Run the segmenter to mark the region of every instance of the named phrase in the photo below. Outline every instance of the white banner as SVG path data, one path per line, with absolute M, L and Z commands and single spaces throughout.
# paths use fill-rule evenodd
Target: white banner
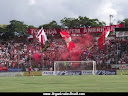
M 8 77 L 19 76 L 23 76 L 23 72 L 0 72 L 0 77 Z
M 116 37 L 127 37 L 128 35 L 128 31 L 118 31 L 120 32 L 116 32 Z
M 128 69 L 128 64 L 113 64 L 110 66 L 114 69 Z

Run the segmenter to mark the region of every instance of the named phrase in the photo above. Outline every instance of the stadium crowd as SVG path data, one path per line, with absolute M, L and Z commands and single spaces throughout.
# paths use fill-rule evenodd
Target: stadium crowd
M 36 53 L 37 52 L 41 52 L 42 49 L 40 44 L 36 42 L 26 43 L 27 42 L 21 42 L 19 43 L 14 40 L 11 40 L 5 43 L 0 42 L 0 64 L 8 68 L 17 68 L 19 65 L 19 68 L 23 68 L 23 71 L 31 65 L 32 65 L 33 68 L 38 68 L 38 70 L 42 70 L 42 68 L 46 69 L 47 70 L 52 67 L 54 66 L 54 61 L 70 61 L 70 57 L 62 58 L 62 54 L 68 51 L 66 47 L 66 45 L 63 39 L 56 39 L 49 41 L 50 47 L 49 47 L 43 52 L 42 53 L 42 59 L 38 62 L 37 62 L 32 58 L 32 54 Z M 82 52 L 80 56 L 79 61 L 85 61 L 92 60 L 96 61 L 98 69 L 99 68 L 104 68 L 109 69 L 111 68 L 111 64 L 128 64 L 128 40 L 125 38 L 114 38 L 116 39 L 108 40 L 106 41 L 105 48 L 101 50 L 100 51 L 97 44 L 96 44 L 88 51 L 86 50 Z

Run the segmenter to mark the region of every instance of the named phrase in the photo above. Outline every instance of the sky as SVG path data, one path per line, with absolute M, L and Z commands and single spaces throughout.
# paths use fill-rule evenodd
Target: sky
M 86 16 L 89 18 L 93 19 L 97 18 L 101 21 L 107 22 L 106 23 L 108 26 L 110 22 L 109 17 L 109 15 L 113 15 L 112 20 L 113 24 L 116 24 L 118 20 L 122 20 L 126 18 L 128 18 L 128 0 L 0 0 L 0 24 L 10 24 L 9 21 L 14 20 L 22 21 L 26 24 L 29 25 L 33 25 L 36 27 L 40 26 L 41 25 L 50 23 L 53 20 L 57 21 L 58 24 L 60 24 L 60 20 L 64 18 L 64 17 L 73 18 L 77 18 L 80 16 Z

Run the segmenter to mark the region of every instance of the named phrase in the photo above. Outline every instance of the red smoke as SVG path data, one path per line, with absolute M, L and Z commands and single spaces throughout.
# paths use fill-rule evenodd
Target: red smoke
M 61 54 L 61 57 L 63 61 L 75 61 L 79 61 L 81 54 L 84 50 L 85 52 L 87 48 L 93 45 L 93 37 L 89 34 L 84 35 L 86 36 L 76 36 L 72 37 L 74 36 L 71 37 L 76 47 L 74 49 L 67 52 L 61 52 L 64 54 Z M 66 48 L 65 50 L 67 50 Z M 69 59 L 70 57 L 70 60 Z
M 42 54 L 38 52 L 38 53 L 33 54 L 33 56 L 31 57 L 33 57 L 35 61 L 39 62 L 41 60 L 42 56 Z

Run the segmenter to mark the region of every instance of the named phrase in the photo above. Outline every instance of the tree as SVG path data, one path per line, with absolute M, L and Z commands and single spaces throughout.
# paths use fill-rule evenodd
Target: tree
M 10 21 L 10 25 L 7 26 L 7 32 L 9 32 L 13 34 L 14 35 L 15 35 L 14 32 L 16 32 L 23 36 L 26 35 L 27 35 L 27 31 L 28 25 L 24 24 L 24 22 L 19 21 L 15 20 L 11 20 L 13 21 Z
M 52 29 L 61 28 L 61 26 L 57 24 L 57 22 L 53 20 L 53 21 L 48 24 L 45 24 L 38 27 L 41 28 L 43 27 L 45 29 Z
M 0 38 L 2 39 L 6 39 L 8 37 L 4 37 L 7 35 L 6 34 L 7 25 L 0 25 Z
M 77 21 L 79 21 L 74 18 L 70 18 L 64 17 L 65 18 L 60 21 L 64 29 L 65 28 L 72 28 L 76 27 L 78 22 L 74 22 Z
M 28 28 L 37 28 L 35 26 L 31 25 L 29 25 Z
M 7 25 L 0 25 L 0 33 L 4 33 L 6 30 Z
M 119 20 L 118 19 L 117 24 L 124 24 L 124 27 L 128 27 L 128 18 L 126 18 L 122 21 L 123 20 Z
M 63 17 L 65 18 L 60 21 L 63 27 L 66 28 L 78 28 L 91 27 L 99 27 L 107 25 L 104 23 L 106 22 L 101 22 L 97 19 L 89 19 L 89 18 L 85 16 L 85 17 L 80 16 L 77 18 L 69 18 Z
M 128 27 L 128 18 L 126 18 L 122 21 L 124 22 L 120 22 L 125 24 L 123 25 L 126 27 Z
M 0 33 L 3 33 L 4 31 L 4 29 L 0 27 Z

